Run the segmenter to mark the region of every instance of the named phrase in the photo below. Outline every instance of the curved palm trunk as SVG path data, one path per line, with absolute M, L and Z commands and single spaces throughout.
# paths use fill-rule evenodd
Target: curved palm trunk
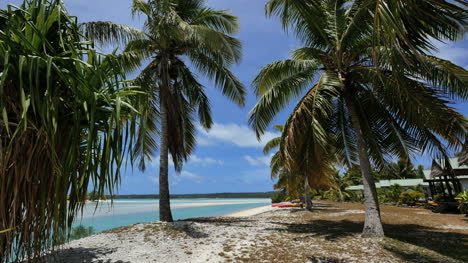
M 346 101 L 348 108 L 352 124 L 356 134 L 360 165 L 363 182 L 364 194 L 365 199 L 364 203 L 366 216 L 362 235 L 366 237 L 383 237 L 384 233 L 380 215 L 380 211 L 374 178 L 372 174 L 370 161 L 365 140 L 363 135 L 356 105 L 352 98 L 347 97 Z
M 169 183 L 168 180 L 168 129 L 167 110 L 163 100 L 163 96 L 160 96 L 161 127 L 160 144 L 160 161 L 159 184 L 159 213 L 161 221 L 169 222 L 173 221 L 170 205 Z
M 304 184 L 305 194 L 305 198 L 306 208 L 308 211 L 312 211 L 312 206 L 313 206 L 311 198 L 309 186 L 307 177 L 305 177 Z

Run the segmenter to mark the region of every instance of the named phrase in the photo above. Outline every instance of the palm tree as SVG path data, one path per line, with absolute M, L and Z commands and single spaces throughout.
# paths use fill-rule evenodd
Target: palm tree
M 351 199 L 352 195 L 353 195 L 353 193 L 345 189 L 349 186 L 350 186 L 350 182 L 346 180 L 346 178 L 345 177 L 340 175 L 339 171 L 335 171 L 333 175 L 333 187 L 327 191 L 324 195 L 331 199 L 338 200 L 341 202 Z
M 11 262 L 21 259 L 31 259 L 47 249 L 60 244 L 64 241 L 77 213 L 82 210 L 91 183 L 95 194 L 101 196 L 106 192 L 111 193 L 120 179 L 119 169 L 126 152 L 130 151 L 135 134 L 137 112 L 131 105 L 131 98 L 139 92 L 121 82 L 126 79 L 120 63 L 114 54 L 100 54 L 92 47 L 92 43 L 81 33 L 75 17 L 69 15 L 60 0 L 27 0 L 18 7 L 10 5 L 0 12 L 0 108 L 1 113 L 0 128 L 0 262 Z
M 362 184 L 362 176 L 360 168 L 358 165 L 354 165 L 350 167 L 344 172 L 343 179 L 346 180 L 350 185 L 350 186 Z
M 306 209 L 311 211 L 313 206 L 310 193 L 310 188 L 308 178 L 305 174 L 296 173 L 292 172 L 286 167 L 285 168 L 284 159 L 281 155 L 281 152 L 277 151 L 273 156 L 271 160 L 270 165 L 272 171 L 271 175 L 272 179 L 279 178 L 278 182 L 275 186 L 275 189 L 284 188 L 288 189 L 288 193 L 295 193 L 298 188 L 298 178 L 302 178 L 305 196 Z M 263 151 L 266 156 L 269 153 L 273 150 L 279 148 L 281 140 L 281 136 L 272 139 L 265 144 Z M 273 128 L 281 133 L 283 130 L 283 125 L 275 125 Z M 325 184 L 322 180 L 321 184 Z
M 135 155 L 140 158 L 140 169 L 145 170 L 145 163 L 157 149 L 157 136 L 160 140 L 159 147 L 160 156 L 159 177 L 159 214 L 162 221 L 173 221 L 170 205 L 168 174 L 168 156 L 170 152 L 176 172 L 180 172 L 183 164 L 195 147 L 195 119 L 197 119 L 203 128 L 209 129 L 212 124 L 210 105 L 203 86 L 198 82 L 189 65 L 200 73 L 215 81 L 215 86 L 221 89 L 221 93 L 240 106 L 244 105 L 246 91 L 244 87 L 234 75 L 229 71 L 229 67 L 241 59 L 241 42 L 230 36 L 238 30 L 237 18 L 224 11 L 214 10 L 205 6 L 204 0 L 167 0 L 151 1 L 133 0 L 132 15 L 141 15 L 146 17 L 142 34 L 143 38 L 138 39 L 125 35 L 131 28 L 106 22 L 87 23 L 88 34 L 102 43 L 117 42 L 128 43 L 121 57 L 129 70 L 136 69 L 144 60 L 150 60 L 136 79 L 136 83 L 141 86 L 148 95 L 139 102 L 140 110 L 143 114 L 139 131 L 139 138 L 136 144 Z
M 404 179 L 417 178 L 421 178 L 424 176 L 422 170 L 423 172 L 423 167 L 419 165 L 417 169 L 416 170 L 414 166 L 409 160 L 400 159 L 397 163 L 392 162 L 387 169 L 384 170 L 379 173 L 380 177 L 379 179 L 391 180 L 392 179 Z
M 282 136 L 280 149 L 291 163 L 302 163 L 307 158 L 318 158 L 320 151 L 336 155 L 336 161 L 348 167 L 359 164 L 363 179 L 366 213 L 363 236 L 384 236 L 375 184 L 372 172 L 372 165 L 380 169 L 387 166 L 391 155 L 409 159 L 412 154 L 423 152 L 448 156 L 448 150 L 460 146 L 466 137 L 467 120 L 457 112 L 444 97 L 468 99 L 468 72 L 459 66 L 428 54 L 433 49 L 429 42 L 430 37 L 437 39 L 456 39 L 466 24 L 466 10 L 445 1 L 343 1 L 337 0 L 311 1 L 270 0 L 266 6 L 267 15 L 279 15 L 285 28 L 291 28 L 305 46 L 292 51 L 292 59 L 275 62 L 264 67 L 254 81 L 255 92 L 260 99 L 250 113 L 249 122 L 260 137 L 277 113 L 295 98 L 302 96 L 286 123 Z M 407 5 L 429 5 L 426 10 L 413 13 L 408 18 L 401 14 L 411 12 Z M 428 13 L 435 16 L 428 20 Z M 425 23 L 418 29 L 419 23 Z

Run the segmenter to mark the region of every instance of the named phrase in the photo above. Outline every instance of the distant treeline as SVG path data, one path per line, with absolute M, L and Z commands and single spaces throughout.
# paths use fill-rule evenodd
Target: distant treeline
M 270 198 L 277 192 L 272 191 L 270 192 L 262 192 L 240 193 L 224 193 L 202 194 L 189 194 L 171 195 L 171 199 L 178 199 L 185 198 L 183 199 L 200 198 Z M 112 199 L 158 199 L 160 195 L 114 195 Z M 111 198 L 108 195 L 107 198 Z

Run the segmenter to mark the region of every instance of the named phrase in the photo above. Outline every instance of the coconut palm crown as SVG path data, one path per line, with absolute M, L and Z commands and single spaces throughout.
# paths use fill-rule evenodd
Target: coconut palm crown
M 360 165 L 364 184 L 366 216 L 363 232 L 364 236 L 384 236 L 379 207 L 371 167 L 381 168 L 387 166 L 391 157 L 409 158 L 418 153 L 440 154 L 447 157 L 450 150 L 461 146 L 467 135 L 467 120 L 452 107 L 450 99 L 468 100 L 468 71 L 450 62 L 430 55 L 433 47 L 429 38 L 454 40 L 464 32 L 467 14 L 462 7 L 443 1 L 417 1 L 421 5 L 428 5 L 424 14 L 413 13 L 411 18 L 403 19 L 401 5 L 411 5 L 415 1 L 346 1 L 332 0 L 320 1 L 308 0 L 304 1 L 270 0 L 266 6 L 267 15 L 278 15 L 286 28 L 293 31 L 305 46 L 292 51 L 291 59 L 275 62 L 264 67 L 254 80 L 253 85 L 259 100 L 250 113 L 249 122 L 260 137 L 276 115 L 296 98 L 300 98 L 285 124 L 280 145 L 280 152 L 287 166 L 313 170 L 327 162 L 329 156 L 335 156 L 334 162 L 350 167 L 356 164 Z M 434 15 L 432 32 L 428 24 L 423 24 L 419 30 L 409 23 L 423 23 L 428 12 Z M 397 24 L 398 34 L 389 34 Z M 396 25 L 391 23 L 392 18 Z
M 222 93 L 238 105 L 243 106 L 246 92 L 244 87 L 228 68 L 241 60 L 241 43 L 230 35 L 238 30 L 237 18 L 224 11 L 214 10 L 205 6 L 204 0 L 169 0 L 149 1 L 133 0 L 132 15 L 146 17 L 141 38 L 134 38 L 135 34 L 126 34 L 136 30 L 129 27 L 121 26 L 106 22 L 87 23 L 86 28 L 90 36 L 103 44 L 114 43 L 127 43 L 126 47 L 120 57 L 130 71 L 138 69 L 143 62 L 149 61 L 135 80 L 149 95 L 140 99 L 139 103 L 142 114 L 138 141 L 134 152 L 141 169 L 145 170 L 145 163 L 159 148 L 160 156 L 160 220 L 165 221 L 172 221 L 169 199 L 168 172 L 168 154 L 171 154 L 176 171 L 180 172 L 183 164 L 195 147 L 196 119 L 205 130 L 210 128 L 213 122 L 208 98 L 205 92 L 205 87 L 200 84 L 191 69 L 193 69 L 213 80 Z M 160 141 L 159 146 L 157 142 L 158 137 Z

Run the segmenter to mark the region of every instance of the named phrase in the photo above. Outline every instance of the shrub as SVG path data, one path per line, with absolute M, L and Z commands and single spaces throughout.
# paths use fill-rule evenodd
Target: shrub
M 400 185 L 396 184 L 392 185 L 387 189 L 387 198 L 389 202 L 394 203 L 398 203 L 399 199 L 400 196 L 403 191 L 403 189 Z
M 444 196 L 441 194 L 436 194 L 435 196 L 434 194 L 434 199 L 433 201 L 437 203 L 443 201 L 444 201 Z
M 334 201 L 339 201 L 339 192 L 335 189 L 330 189 L 324 192 L 323 193 L 323 198 L 326 199 Z
M 454 198 L 458 201 L 458 208 L 462 214 L 468 215 L 468 191 L 465 191 L 460 193 Z
M 271 197 L 272 203 L 278 203 L 282 202 L 287 201 L 288 197 L 286 193 L 282 191 L 278 192 L 277 192 Z
M 72 230 L 70 236 L 70 240 L 74 240 L 82 238 L 87 237 L 94 234 L 95 232 L 94 228 L 90 226 L 91 227 L 86 227 L 82 225 L 78 225 L 78 226 L 72 228 Z
M 398 203 L 399 199 L 400 199 L 400 195 L 403 191 L 403 190 L 400 185 L 396 184 L 395 185 L 391 185 L 390 187 L 381 188 L 377 189 L 378 197 L 380 203 L 390 203 L 394 204 Z
M 424 194 L 420 192 L 414 191 L 410 192 L 403 192 L 400 194 L 398 204 L 403 204 L 413 206 L 417 204 L 420 199 L 424 198 Z
M 350 201 L 355 202 L 361 202 L 361 204 L 364 200 L 363 193 L 362 189 L 361 191 L 356 191 L 352 192 L 350 199 Z

